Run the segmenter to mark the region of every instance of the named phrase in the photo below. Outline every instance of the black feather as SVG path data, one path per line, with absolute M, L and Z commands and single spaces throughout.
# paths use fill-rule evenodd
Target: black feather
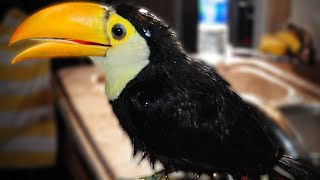
M 308 162 L 301 160 L 295 160 L 289 157 L 285 156 L 280 159 L 278 166 L 289 173 L 292 176 L 296 179 L 307 180 L 313 180 L 320 179 L 320 174 L 319 170 L 314 167 L 313 165 Z
M 282 148 L 267 135 L 268 127 L 265 123 L 265 116 L 249 106 L 235 93 L 230 89 L 230 85 L 224 80 L 210 67 L 191 59 L 181 48 L 169 26 L 149 12 L 141 11 L 137 7 L 125 5 L 117 5 L 113 7 L 118 14 L 127 19 L 133 24 L 141 36 L 145 38 L 150 49 L 151 53 L 149 58 L 150 62 L 134 79 L 130 81 L 117 99 L 110 102 L 123 128 L 128 134 L 131 139 L 136 153 L 140 151 L 145 153 L 144 157 L 148 158 L 153 165 L 158 159 L 168 171 L 175 170 L 189 171 L 197 173 L 211 173 L 217 170 L 230 173 L 235 176 L 249 176 L 253 177 L 270 172 L 279 161 L 283 154 Z

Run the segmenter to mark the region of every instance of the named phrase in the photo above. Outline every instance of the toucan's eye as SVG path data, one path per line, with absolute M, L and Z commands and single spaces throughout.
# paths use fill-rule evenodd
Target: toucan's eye
M 126 32 L 126 31 L 124 27 L 122 26 L 124 25 L 119 24 L 115 24 L 112 29 L 112 35 L 114 39 L 119 40 L 121 40 L 124 36 L 125 38 Z

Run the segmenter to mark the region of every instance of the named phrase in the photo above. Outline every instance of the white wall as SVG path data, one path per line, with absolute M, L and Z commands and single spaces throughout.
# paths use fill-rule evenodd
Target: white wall
M 263 36 L 267 31 L 266 22 L 267 24 L 267 18 L 266 18 L 268 10 L 268 1 L 266 0 L 255 0 L 254 2 L 256 8 L 254 12 L 255 19 L 254 24 L 253 44 L 253 47 L 257 48 L 259 44 L 261 36 Z
M 295 23 L 303 27 L 312 34 L 316 49 L 317 57 L 318 60 L 320 60 L 320 0 L 292 0 L 291 15 L 291 16 L 290 20 Z

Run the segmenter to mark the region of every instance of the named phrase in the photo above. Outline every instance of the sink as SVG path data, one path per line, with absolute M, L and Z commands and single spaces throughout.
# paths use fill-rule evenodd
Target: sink
M 311 156 L 317 165 L 320 165 L 320 103 L 316 103 L 318 104 L 311 104 L 291 105 L 280 107 L 279 110 L 281 111 L 291 124 L 293 128 L 298 136 L 302 141 L 307 151 L 311 153 Z

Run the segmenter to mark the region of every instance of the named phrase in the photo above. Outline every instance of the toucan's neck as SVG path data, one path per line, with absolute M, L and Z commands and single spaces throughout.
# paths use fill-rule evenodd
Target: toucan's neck
M 139 72 L 146 66 L 148 65 L 149 61 L 150 50 L 145 41 L 138 33 L 133 36 L 124 43 L 117 46 L 109 49 L 106 57 L 91 57 L 94 63 L 101 68 L 105 75 L 106 82 L 105 87 L 105 91 L 110 101 L 112 101 L 118 98 L 118 97 L 129 82 L 136 77 Z

